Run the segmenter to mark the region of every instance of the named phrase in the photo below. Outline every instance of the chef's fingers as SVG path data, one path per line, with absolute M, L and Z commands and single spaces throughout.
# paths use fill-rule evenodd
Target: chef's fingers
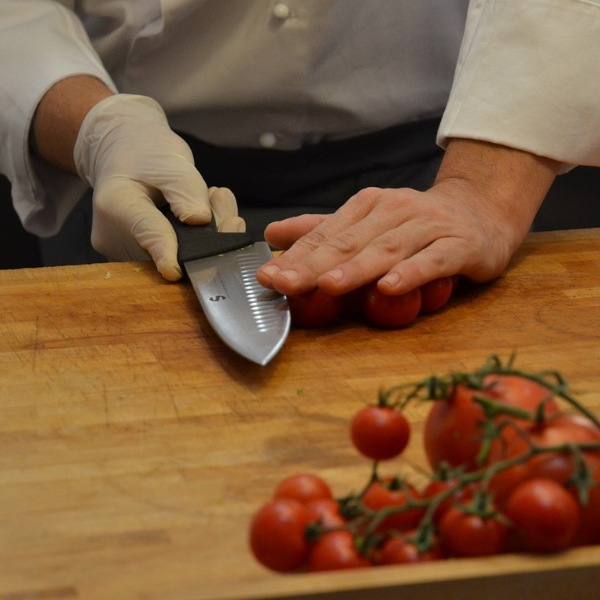
M 210 204 L 215 220 L 218 232 L 244 232 L 246 228 L 245 222 L 238 214 L 237 202 L 234 194 L 229 188 L 212 186 L 208 190 L 208 195 Z
M 304 214 L 298 216 L 271 223 L 267 226 L 264 233 L 266 241 L 273 247 L 285 250 L 289 248 L 299 239 L 311 231 L 327 218 L 327 215 L 317 214 Z
M 161 275 L 167 280 L 176 281 L 183 276 L 177 260 L 177 239 L 174 231 L 167 219 L 155 206 L 156 197 L 159 193 L 155 189 L 138 182 L 128 180 L 110 182 L 94 192 L 94 214 L 91 239 L 94 248 L 109 259 L 118 260 L 145 260 L 152 259 Z
M 317 281 L 320 276 L 352 258 L 367 244 L 390 227 L 390 215 L 377 208 L 380 191 L 374 188 L 361 191 L 350 199 L 334 213 L 329 215 L 308 215 L 272 225 L 269 234 L 269 240 L 286 243 L 293 242 L 283 254 L 263 267 L 256 276 L 261 284 L 287 294 L 299 294 L 317 287 Z M 292 238 L 296 235 L 301 236 L 294 242 Z M 274 240 L 276 232 L 281 239 Z M 365 274 L 362 279 L 369 279 Z

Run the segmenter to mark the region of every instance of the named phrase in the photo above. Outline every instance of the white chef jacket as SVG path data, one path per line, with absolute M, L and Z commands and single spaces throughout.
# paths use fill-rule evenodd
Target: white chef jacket
M 171 0 L 0 0 L 0 55 L 11 58 L 0 62 L 0 168 L 11 180 L 15 207 L 27 229 L 44 236 L 55 233 L 84 187 L 77 179 L 31 158 L 26 138 L 37 102 L 53 83 L 70 75 L 86 73 L 102 78 L 113 90 L 151 95 L 163 105 L 173 126 L 214 144 L 236 147 L 266 147 L 288 150 L 319 141 L 349 137 L 418 119 L 441 115 L 449 96 L 466 18 L 466 30 L 458 63 L 458 71 L 440 130 L 439 143 L 456 136 L 484 139 L 546 155 L 571 164 L 600 164 L 600 81 L 597 58 L 600 54 L 600 0 L 471 0 L 468 17 L 466 0 Z

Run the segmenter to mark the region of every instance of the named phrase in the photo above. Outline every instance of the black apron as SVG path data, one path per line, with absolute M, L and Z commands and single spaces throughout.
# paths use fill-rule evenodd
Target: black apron
M 304 213 L 329 213 L 334 211 L 359 190 L 370 186 L 386 188 L 409 187 L 423 191 L 432 185 L 441 160 L 442 151 L 436 144 L 436 135 L 439 124 L 439 118 L 405 124 L 381 131 L 349 139 L 308 145 L 297 150 L 251 149 L 225 148 L 215 146 L 178 132 L 191 147 L 197 167 L 209 186 L 229 187 L 237 198 L 240 215 L 246 220 L 248 230 L 260 237 L 269 222 Z

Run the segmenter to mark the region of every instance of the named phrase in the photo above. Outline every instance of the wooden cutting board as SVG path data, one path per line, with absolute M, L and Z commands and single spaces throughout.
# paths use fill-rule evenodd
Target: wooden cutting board
M 374 400 L 380 387 L 418 380 L 429 374 L 476 368 L 493 352 L 505 358 L 516 350 L 518 364 L 529 370 L 560 369 L 582 401 L 600 413 L 600 230 L 532 234 L 505 276 L 492 284 L 463 291 L 443 310 L 397 332 L 375 330 L 357 321 L 318 331 L 293 331 L 280 354 L 266 367 L 251 365 L 225 348 L 210 329 L 188 285 L 164 283 L 147 262 L 0 271 L 0 600 L 183 600 L 273 598 L 382 599 L 467 598 L 497 600 L 509 597 L 597 599 L 600 586 L 600 548 L 583 548 L 552 557 L 499 556 L 490 559 L 446 561 L 429 566 L 381 568 L 357 572 L 282 576 L 269 573 L 254 561 L 247 548 L 247 528 L 251 515 L 269 496 L 280 478 L 302 470 L 325 476 L 339 496 L 363 486 L 370 466 L 355 453 L 348 439 L 348 422 L 357 409 Z M 407 462 L 425 464 L 418 434 L 427 407 L 410 408 L 415 430 Z M 415 473 L 405 461 L 396 461 L 384 467 L 389 473 Z

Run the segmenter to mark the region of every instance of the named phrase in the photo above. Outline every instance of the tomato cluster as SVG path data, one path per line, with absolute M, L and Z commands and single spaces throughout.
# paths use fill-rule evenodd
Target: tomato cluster
M 407 326 L 416 320 L 418 316 L 432 313 L 442 308 L 449 300 L 457 284 L 458 277 L 444 277 L 433 280 L 405 294 L 397 295 L 386 295 L 379 290 L 375 281 L 357 290 L 341 296 L 330 296 L 318 288 L 308 293 L 288 297 L 292 323 L 296 328 L 318 328 L 328 326 L 347 316 L 362 314 L 368 322 L 380 328 L 395 329 Z
M 565 381 L 556 373 L 529 374 L 513 369 L 512 360 L 505 366 L 494 356 L 476 371 L 429 378 L 416 384 L 401 385 L 380 393 L 378 404 L 360 409 L 350 423 L 350 439 L 361 455 L 373 461 L 370 479 L 360 492 L 336 499 L 328 483 L 316 474 L 295 474 L 281 481 L 270 500 L 254 515 L 250 529 L 250 545 L 256 559 L 268 568 L 281 572 L 330 570 L 431 561 L 451 557 L 483 556 L 507 552 L 556 552 L 576 545 L 600 544 L 600 427 L 597 420 L 568 393 Z M 380 476 L 379 462 L 401 457 L 411 439 L 411 427 L 404 410 L 410 402 L 431 402 L 423 433 L 423 445 L 432 472 L 425 483 L 416 487 L 407 476 Z

